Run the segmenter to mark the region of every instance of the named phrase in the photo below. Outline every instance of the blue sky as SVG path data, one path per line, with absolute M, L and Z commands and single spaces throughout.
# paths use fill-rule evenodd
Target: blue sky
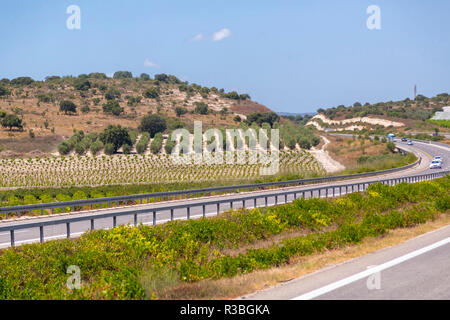
M 450 91 L 450 18 L 450 1 L 395 0 L 344 0 L 298 1 L 252 0 L 126 0 L 2 0 L 0 15 L 0 78 L 26 76 L 42 79 L 49 75 L 77 75 L 82 73 L 99 72 L 110 74 L 118 70 L 128 70 L 137 75 L 143 72 L 172 74 L 190 82 L 249 93 L 253 99 L 277 111 L 294 112 L 308 112 L 341 104 L 349 105 L 356 101 L 364 103 L 402 99 L 413 96 L 413 86 L 417 83 L 419 93 L 429 96 Z M 78 5 L 81 9 L 81 30 L 68 30 L 65 23 L 69 16 L 66 12 L 68 5 Z M 381 8 L 381 30 L 369 30 L 365 24 L 369 16 L 365 11 L 370 4 Z

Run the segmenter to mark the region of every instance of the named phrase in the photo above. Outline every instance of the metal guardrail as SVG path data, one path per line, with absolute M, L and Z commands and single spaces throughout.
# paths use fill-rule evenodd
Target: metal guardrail
M 128 211 L 114 212 L 109 212 L 92 215 L 84 215 L 76 217 L 58 218 L 52 219 L 45 221 L 30 222 L 0 227 L 0 232 L 10 232 L 10 245 L 15 247 L 15 231 L 27 229 L 39 228 L 40 238 L 42 244 L 45 240 L 44 227 L 60 225 L 66 225 L 66 235 L 69 240 L 71 236 L 71 224 L 78 222 L 85 222 L 90 221 L 90 229 L 95 230 L 95 220 L 109 218 L 113 218 L 113 228 L 117 227 L 117 217 L 128 216 L 133 216 L 134 225 L 138 227 L 138 215 L 149 213 L 153 214 L 153 225 L 157 224 L 158 213 L 166 212 L 170 211 L 170 219 L 174 221 L 174 210 L 181 209 L 186 209 L 186 219 L 191 219 L 191 209 L 197 207 L 202 207 L 203 217 L 206 217 L 206 206 L 215 206 L 217 215 L 221 213 L 221 204 L 229 204 L 231 209 L 236 202 L 241 202 L 244 208 L 248 201 L 252 201 L 254 206 L 257 207 L 257 199 L 264 199 L 264 206 L 267 207 L 269 198 L 275 198 L 274 205 L 279 204 L 279 198 L 284 196 L 284 203 L 292 202 L 288 200 L 289 196 L 294 200 L 301 198 L 306 199 L 318 197 L 331 197 L 342 196 L 345 189 L 345 194 L 356 192 L 364 192 L 371 184 L 380 183 L 387 185 L 395 185 L 401 183 L 412 183 L 439 178 L 448 175 L 450 171 L 442 171 L 440 172 L 387 179 L 353 183 L 342 185 L 326 186 L 322 186 L 301 190 L 297 190 L 279 191 L 274 193 L 244 196 L 239 196 L 233 199 L 205 200 L 194 203 L 189 203 L 174 205 L 168 205 L 155 208 L 145 208 Z
M 449 148 L 449 145 L 447 144 L 442 143 L 435 141 L 428 140 L 424 140 L 412 139 L 412 141 L 424 143 L 434 145 L 440 146 L 444 147 Z
M 407 170 L 421 163 L 421 158 L 414 163 L 403 167 L 364 173 L 316 178 L 292 180 L 286 181 L 227 186 L 199 189 L 162 192 L 111 197 L 71 201 L 25 205 L 4 207 L 0 207 L 0 214 L 6 214 L 6 219 L 8 219 L 10 213 L 16 213 L 20 216 L 29 212 L 40 211 L 43 216 L 45 210 L 51 210 L 51 214 L 54 214 L 55 209 L 60 209 L 64 212 L 66 208 L 70 208 L 70 212 L 83 211 L 85 207 L 90 207 L 91 211 L 96 204 L 103 208 L 112 208 L 115 203 L 117 208 L 122 203 L 137 202 L 138 200 L 142 204 L 144 199 L 149 203 L 155 203 L 158 199 L 165 200 L 176 199 L 181 196 L 182 199 L 193 198 L 210 195 L 220 195 L 240 192 L 245 191 L 249 192 L 259 190 L 263 190 L 316 183 L 330 182 L 355 178 L 368 177 Z

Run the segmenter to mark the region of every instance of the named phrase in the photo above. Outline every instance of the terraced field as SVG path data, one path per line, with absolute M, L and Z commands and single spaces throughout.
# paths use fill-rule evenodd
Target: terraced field
M 0 188 L 41 187 L 82 186 L 88 186 L 126 184 L 144 184 L 160 182 L 180 182 L 246 179 L 255 179 L 260 177 L 260 168 L 264 166 L 260 164 L 186 165 L 175 165 L 169 155 L 160 153 L 161 154 L 127 155 L 119 154 L 111 156 L 102 155 L 94 157 L 91 155 L 79 156 L 15 159 L 0 159 Z M 280 151 L 280 173 L 287 173 L 311 175 L 325 173 L 317 162 L 308 152 L 301 150 Z

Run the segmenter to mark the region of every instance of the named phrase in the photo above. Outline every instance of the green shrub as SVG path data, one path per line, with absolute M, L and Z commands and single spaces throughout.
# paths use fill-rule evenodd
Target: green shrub
M 104 147 L 103 143 L 99 140 L 97 140 L 91 144 L 90 149 L 91 152 L 94 156 L 98 154 Z
M 154 154 L 158 154 L 161 150 L 163 141 L 163 137 L 161 133 L 159 133 L 155 135 L 155 137 L 151 143 L 150 148 L 151 152 Z
M 132 149 L 132 146 L 128 144 L 124 144 L 126 145 L 123 145 L 122 150 L 123 148 L 123 153 L 126 154 L 130 154 Z
M 113 144 L 112 143 L 108 143 L 104 145 L 104 153 L 108 155 L 113 155 L 115 152 L 115 148 Z
M 136 147 L 136 151 L 140 154 L 144 154 L 147 149 L 150 139 L 150 134 L 146 132 L 144 133 L 143 133 L 140 140 L 137 144 Z

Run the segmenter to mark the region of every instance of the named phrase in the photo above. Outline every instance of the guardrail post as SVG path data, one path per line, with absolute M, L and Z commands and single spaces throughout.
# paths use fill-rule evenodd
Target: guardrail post
M 14 247 L 15 245 L 15 243 L 14 230 L 10 230 L 10 237 L 11 243 L 11 247 Z
M 187 210 L 187 218 L 189 221 L 190 217 L 190 208 L 188 205 Z
M 70 223 L 66 223 L 67 238 L 68 239 L 70 239 Z
M 233 202 L 231 199 L 230 204 L 230 209 L 233 209 Z
M 217 203 L 217 215 L 221 214 L 220 213 L 220 203 Z
M 265 207 L 269 206 L 268 205 L 268 198 L 269 197 L 265 196 Z
M 95 228 L 95 224 L 94 226 L 95 222 L 94 224 L 94 219 L 91 219 L 90 224 L 91 222 L 91 230 L 93 231 Z
M 285 194 L 285 204 L 288 203 L 288 194 Z
M 134 223 L 135 228 L 138 224 L 138 219 L 137 214 L 134 214 L 133 220 L 135 221 L 133 221 Z
M 278 195 L 275 195 L 275 205 L 279 204 L 278 203 Z
M 203 218 L 206 218 L 206 205 L 204 205 L 202 206 L 203 214 Z
M 113 218 L 113 228 L 116 228 L 117 224 L 117 218 L 115 215 Z
M 156 211 L 153 211 L 153 226 L 156 226 L 157 222 L 156 217 Z
M 257 199 L 255 196 L 254 201 L 254 208 L 257 208 Z
M 44 235 L 43 226 L 41 226 L 39 227 L 40 231 L 40 243 L 44 243 Z

